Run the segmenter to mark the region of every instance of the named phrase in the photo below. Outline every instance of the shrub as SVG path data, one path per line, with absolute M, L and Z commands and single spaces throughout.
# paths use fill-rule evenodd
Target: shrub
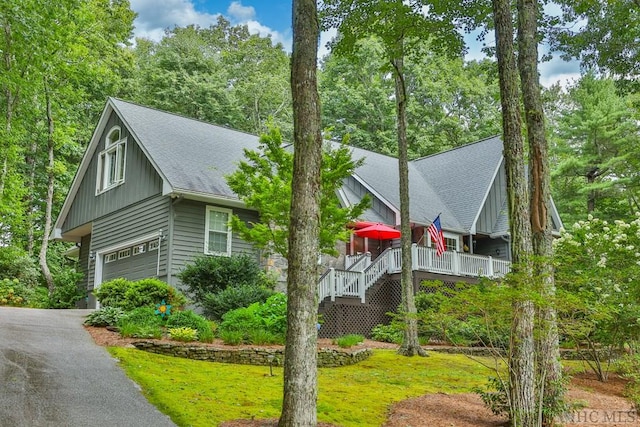
M 261 320 L 265 328 L 273 333 L 285 336 L 287 325 L 287 298 L 285 294 L 280 293 L 276 293 L 271 296 L 263 303 L 258 305 L 256 314 Z
M 193 296 L 197 303 L 203 303 L 207 294 L 214 294 L 230 287 L 237 287 L 243 285 L 261 285 L 265 287 L 273 287 L 273 283 L 270 284 L 266 274 L 262 270 L 255 259 L 245 254 L 228 257 L 220 256 L 205 256 L 197 257 L 178 274 L 179 278 Z
M 400 325 L 393 323 L 388 325 L 380 324 L 374 327 L 371 332 L 371 336 L 373 340 L 398 344 L 402 343 L 403 337 L 403 331 Z
M 48 299 L 48 307 L 57 309 L 68 308 L 75 308 L 76 303 L 86 297 L 86 292 L 84 288 L 78 286 L 78 284 L 84 275 L 71 268 L 60 270 L 54 277 L 54 290 Z
M 40 277 L 40 273 L 35 261 L 25 251 L 13 246 L 0 246 L 0 280 L 4 279 L 17 280 L 26 287 L 32 289 L 37 286 Z
M 238 308 L 247 307 L 253 303 L 266 301 L 268 297 L 274 294 L 273 291 L 257 285 L 241 285 L 239 286 L 231 286 L 217 293 L 212 293 L 205 295 L 202 305 L 204 309 L 204 314 L 209 318 L 216 320 L 221 320 L 224 314 L 230 311 Z
M 225 314 L 219 328 L 220 330 L 221 338 L 223 333 L 231 331 L 241 333 L 243 337 L 247 337 L 252 330 L 261 329 L 262 327 L 262 323 L 257 315 L 258 303 L 254 303 L 248 307 L 233 310 Z
M 250 332 L 246 340 L 251 344 L 256 345 L 263 345 L 284 344 L 284 336 L 275 334 L 267 330 L 263 329 L 257 329 Z
M 107 326 L 114 326 L 118 323 L 119 319 L 125 315 L 125 311 L 118 307 L 102 307 L 102 308 L 89 314 L 84 322 L 86 325 L 102 327 Z
M 337 338 L 332 343 L 336 344 L 342 348 L 349 348 L 358 344 L 364 342 L 365 338 L 364 336 L 356 334 L 350 334 Z
M 131 282 L 123 278 L 118 278 L 103 283 L 96 289 L 94 291 L 94 295 L 100 302 L 101 306 L 106 307 L 119 307 L 124 309 L 127 306 L 125 294 L 131 285 Z
M 143 279 L 135 282 L 132 282 L 122 278 L 118 278 L 104 283 L 93 293 L 103 306 L 110 306 L 123 308 L 125 311 L 145 306 L 154 307 L 163 300 L 175 308 L 183 307 L 186 303 L 186 298 L 182 293 L 166 283 L 154 278 Z
M 162 337 L 162 330 L 163 320 L 159 315 L 155 314 L 155 308 L 147 306 L 137 308 L 127 313 L 117 321 L 117 325 L 120 331 L 120 334 L 124 337 L 151 338 L 158 338 Z
M 131 308 L 146 306 L 154 306 L 163 300 L 170 305 L 175 309 L 183 308 L 186 303 L 186 297 L 180 292 L 168 284 L 156 278 L 147 278 L 133 282 L 124 295 Z
M 27 306 L 30 298 L 33 294 L 34 290 L 18 280 L 19 279 L 11 279 L 5 278 L 0 280 L 0 305 L 17 306 Z
M 251 342 L 251 336 L 258 330 L 263 330 L 283 340 L 286 333 L 286 295 L 277 293 L 271 296 L 263 303 L 255 303 L 247 307 L 230 311 L 223 316 L 223 320 L 220 326 L 220 336 L 224 340 L 223 335 L 229 332 L 235 332 L 241 334 L 244 341 Z
M 184 311 L 177 311 L 172 313 L 168 318 L 165 325 L 169 328 L 189 328 L 197 330 L 198 340 L 204 342 L 213 342 L 213 332 L 211 323 L 206 319 L 191 310 L 186 310 Z
M 168 328 L 169 336 L 172 340 L 180 341 L 185 342 L 197 341 L 198 331 L 192 328 L 188 327 L 179 327 L 175 328 Z
M 243 343 L 244 339 L 244 335 L 241 331 L 227 330 L 221 330 L 219 335 L 221 340 L 227 345 L 239 345 Z

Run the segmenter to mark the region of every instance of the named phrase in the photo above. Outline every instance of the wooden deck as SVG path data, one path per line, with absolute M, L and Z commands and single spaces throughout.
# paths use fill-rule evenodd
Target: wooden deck
M 391 248 L 386 250 L 372 262 L 369 254 L 351 257 L 347 257 L 345 270 L 330 269 L 321 276 L 318 287 L 318 294 L 320 302 L 329 296 L 333 302 L 338 297 L 346 296 L 357 297 L 364 303 L 366 290 L 375 284 L 385 274 L 399 273 L 402 267 L 401 252 L 400 248 Z M 510 271 L 510 262 L 486 256 L 448 251 L 437 257 L 435 248 L 423 247 L 413 244 L 412 249 L 412 270 L 428 272 L 463 277 L 501 277 Z

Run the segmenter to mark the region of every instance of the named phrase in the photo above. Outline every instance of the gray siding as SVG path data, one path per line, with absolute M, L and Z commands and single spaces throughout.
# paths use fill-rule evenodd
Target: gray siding
M 175 275 L 188 263 L 195 257 L 204 253 L 205 224 L 206 208 L 209 204 L 187 200 L 183 200 L 173 204 L 173 225 L 171 234 L 172 252 L 172 261 L 171 274 Z M 232 237 L 232 253 L 242 253 L 253 254 L 259 261 L 259 252 L 249 243 L 243 240 L 234 233 Z M 259 222 L 259 217 L 257 212 L 244 209 L 233 208 L 231 212 L 246 222 Z
M 395 225 L 396 219 L 395 212 L 368 190 L 359 182 L 357 180 L 350 176 L 343 181 L 343 185 L 358 197 L 358 202 L 368 195 L 370 199 L 370 205 L 369 210 L 374 212 L 376 218 L 380 218 L 382 223 Z
M 493 183 L 479 217 L 476 226 L 476 232 L 479 233 L 490 234 L 494 231 L 493 228 L 500 214 L 506 198 L 506 174 L 503 162 Z
M 156 233 L 162 229 L 164 235 L 168 228 L 168 222 L 170 198 L 158 195 L 134 204 L 108 216 L 94 221 L 91 247 L 93 251 L 101 251 L 107 248 L 114 247 L 139 238 Z M 165 238 L 160 245 L 160 276 L 166 275 L 167 242 Z M 94 281 L 90 281 L 91 289 Z
M 81 183 L 62 228 L 63 233 L 87 223 L 97 218 L 102 217 L 153 195 L 160 194 L 162 190 L 162 180 L 137 144 L 132 136 L 116 114 L 112 114 L 105 129 L 105 133 L 101 135 L 98 147 L 93 154 L 88 168 Z M 119 125 L 123 136 L 127 138 L 125 173 L 125 183 L 96 196 L 96 189 L 97 169 L 99 153 L 104 149 L 104 141 L 107 133 L 114 125 Z

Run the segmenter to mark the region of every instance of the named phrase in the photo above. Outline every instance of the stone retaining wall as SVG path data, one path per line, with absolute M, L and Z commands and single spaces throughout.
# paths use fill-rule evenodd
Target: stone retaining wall
M 196 346 L 168 343 L 160 343 L 152 341 L 138 341 L 133 343 L 136 348 L 153 353 L 177 357 L 216 362 L 264 366 L 282 366 L 284 358 L 284 349 L 280 348 L 274 349 L 222 349 L 203 346 Z M 318 352 L 318 367 L 334 367 L 350 365 L 363 361 L 370 357 L 373 352 L 369 349 L 363 349 L 352 351 L 342 351 L 333 349 L 321 348 Z

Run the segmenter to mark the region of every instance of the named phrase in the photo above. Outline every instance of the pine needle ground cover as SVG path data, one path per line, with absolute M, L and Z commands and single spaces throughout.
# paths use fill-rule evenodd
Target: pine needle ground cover
M 129 377 L 139 384 L 148 400 L 171 418 L 178 426 L 214 426 L 226 420 L 260 418 L 278 418 L 282 403 L 283 369 L 274 367 L 272 377 L 269 367 L 226 364 L 192 360 L 159 355 L 132 349 L 110 347 L 109 352 L 117 358 Z M 429 393 L 469 393 L 474 387 L 484 385 L 491 374 L 490 370 L 462 355 L 441 354 L 433 352 L 426 358 L 400 356 L 389 350 L 375 350 L 372 358 L 355 365 L 337 368 L 320 368 L 318 374 L 319 387 L 318 420 L 343 426 L 380 426 L 385 420 L 389 405 L 394 402 Z

